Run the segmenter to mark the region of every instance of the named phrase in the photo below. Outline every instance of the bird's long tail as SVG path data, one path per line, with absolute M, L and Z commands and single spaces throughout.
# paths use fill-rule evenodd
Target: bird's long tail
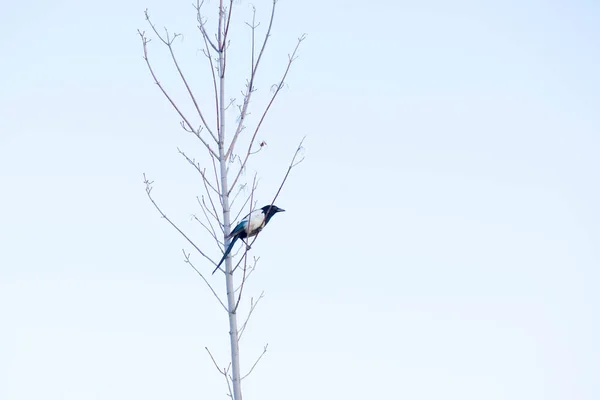
M 234 237 L 227 248 L 222 257 L 222 258 L 218 264 L 215 269 L 212 273 L 213 274 L 218 270 L 220 266 L 230 253 L 234 245 L 238 238 L 236 237 L 238 236 L 234 236 Z

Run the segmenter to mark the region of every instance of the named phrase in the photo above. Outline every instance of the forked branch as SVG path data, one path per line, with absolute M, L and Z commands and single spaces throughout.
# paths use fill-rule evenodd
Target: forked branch
M 245 379 L 246 377 L 250 375 L 258 363 L 262 358 L 267 351 L 268 345 L 269 344 L 266 344 L 263 349 L 263 351 L 257 359 L 247 374 L 242 377 L 241 380 Z
M 247 149 L 245 157 L 235 178 L 230 187 L 229 192 L 234 188 L 244 169 L 252 152 L 252 148 L 254 144 L 257 134 L 264 120 L 277 96 L 280 91 L 284 86 L 285 80 L 293 62 L 296 58 L 296 55 L 300 45 L 306 36 L 302 35 L 298 40 L 295 48 L 291 55 L 288 56 L 288 63 L 284 73 L 281 79 L 277 85 L 275 85 L 275 90 L 262 115 L 254 131 Z M 225 158 L 227 159 L 233 148 L 231 145 Z
M 258 56 L 255 63 L 255 31 L 258 26 L 255 22 L 255 9 L 253 6 L 253 20 L 252 25 L 247 24 L 251 27 L 252 38 L 251 36 L 251 64 L 250 75 L 244 95 L 243 102 L 240 112 L 240 116 L 238 124 L 230 145 L 225 155 L 225 159 L 228 159 L 234 148 L 239 135 L 244 128 L 244 122 L 247 115 L 247 111 L 254 88 L 254 83 L 260 63 L 266 47 L 269 37 L 270 37 L 274 19 L 277 0 L 273 0 L 273 2 L 269 24 Z
M 138 33 L 142 41 L 143 49 L 143 58 L 145 61 L 155 83 L 172 106 L 182 119 L 182 124 L 187 131 L 192 131 L 204 145 L 212 157 L 219 158 L 217 154 L 204 139 L 201 137 L 199 129 L 195 129 L 171 97 L 167 92 L 159 81 L 150 63 L 148 55 L 148 44 L 150 40 L 145 36 L 145 32 L 138 30 Z
M 169 218 L 167 216 L 158 205 L 154 199 L 151 194 L 153 181 L 150 181 L 147 179 L 145 174 L 143 174 L 144 178 L 144 183 L 146 187 L 145 191 L 149 199 L 161 216 L 163 218 L 176 230 L 204 257 L 208 260 L 214 265 L 217 264 L 197 246 L 177 225 Z

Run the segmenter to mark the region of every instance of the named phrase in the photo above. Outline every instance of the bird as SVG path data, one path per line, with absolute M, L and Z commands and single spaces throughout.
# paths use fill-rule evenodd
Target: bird
M 264 228 L 275 214 L 286 211 L 274 205 L 267 205 L 252 212 L 241 220 L 230 233 L 227 237 L 232 239 L 229 245 L 225 251 L 220 261 L 212 273 L 213 274 L 218 270 L 220 266 L 230 253 L 234 245 L 237 240 L 255 236 Z

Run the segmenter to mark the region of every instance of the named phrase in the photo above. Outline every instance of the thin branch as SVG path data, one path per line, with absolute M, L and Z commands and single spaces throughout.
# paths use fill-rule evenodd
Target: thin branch
M 173 62 L 183 82 L 194 105 L 196 109 L 198 114 L 206 128 L 217 144 L 218 140 L 208 125 L 192 91 L 180 67 L 174 52 L 172 45 L 175 39 L 178 35 L 176 33 L 172 40 L 170 41 L 168 31 L 166 34 L 168 39 L 164 40 L 156 29 L 154 24 L 151 21 L 147 10 L 146 9 L 145 14 L 146 19 L 151 27 L 155 33 L 168 48 Z
M 298 146 L 295 152 L 291 162 L 288 168 L 280 186 L 278 190 L 271 203 L 271 207 L 273 205 L 280 193 L 292 169 L 299 164 L 304 160 L 304 156 L 298 161 L 296 161 L 297 156 L 299 155 L 304 148 L 302 146 L 306 136 L 304 136 Z
M 207 180 L 203 180 L 206 192 L 209 198 L 209 201 L 214 212 L 217 222 L 218 220 L 219 225 L 222 225 L 220 219 L 217 217 L 218 213 L 217 211 L 211 195 L 210 194 L 207 185 Z M 220 197 L 220 193 L 216 193 L 219 195 Z
M 204 199 L 204 196 L 200 197 L 196 196 L 197 201 L 201 206 L 205 207 L 206 210 L 220 225 L 221 223 L 217 215 L 215 214 L 209 209 L 208 208 Z
M 241 247 L 233 254 L 231 256 L 232 259 L 237 258 L 237 256 L 242 249 L 244 249 L 244 254 L 246 254 L 248 245 L 249 245 L 245 239 L 242 239 L 243 242 L 245 246 Z M 235 267 L 232 268 L 231 273 L 232 274 L 239 268 L 242 263 L 245 257 L 241 257 L 236 264 Z
M 229 393 L 228 396 L 232 399 L 233 399 L 233 395 L 231 385 L 231 381 L 229 373 L 232 363 L 231 365 L 231 361 L 226 369 L 224 369 L 224 375 L 225 375 Z
M 245 183 L 244 185 L 240 185 L 239 189 L 233 197 L 233 198 L 230 202 L 230 208 L 233 208 L 236 200 L 240 194 L 241 193 L 242 193 L 244 189 L 245 189 L 247 185 Z
M 270 37 L 274 18 L 277 0 L 273 0 L 273 4 L 269 23 L 261 49 L 255 63 L 254 62 L 254 32 L 257 26 L 254 22 L 255 9 L 253 15 L 253 23 L 251 27 L 252 31 L 252 61 L 250 78 L 247 86 L 240 115 L 240 119 L 228 150 L 226 151 L 225 160 L 229 157 L 234 148 L 239 135 L 243 128 L 244 121 L 247 114 L 247 109 L 250 102 L 251 96 L 254 90 L 254 83 L 259 65 L 265 50 L 269 37 Z
M 241 300 L 243 292 L 243 288 L 246 281 L 247 263 L 246 263 L 248 251 L 248 249 L 245 250 L 243 257 L 244 261 L 243 274 L 240 287 L 240 290 L 237 301 L 233 310 L 233 313 L 236 313 L 239 306 L 239 304 Z M 234 272 L 232 269 L 232 273 Z
M 169 219 L 166 215 L 157 204 L 153 198 L 151 194 L 153 181 L 149 181 L 143 173 L 144 179 L 144 183 L 146 186 L 146 191 L 147 195 L 151 202 L 162 217 L 186 239 L 197 251 L 214 265 L 217 264 L 199 248 L 179 227 Z
M 224 374 L 223 370 L 222 372 L 221 370 L 213 356 L 208 348 L 208 347 L 205 346 L 205 348 L 214 364 L 216 368 L 219 373 Z
M 214 157 L 213 159 L 212 157 L 213 169 L 215 176 L 216 185 L 219 192 L 220 193 L 221 193 L 220 189 L 220 185 L 218 177 L 217 168 Z M 223 196 L 219 195 L 219 201 L 221 205 L 222 203 L 222 197 Z
M 228 11 L 228 15 L 227 20 L 225 26 L 224 34 L 223 39 L 224 43 L 227 39 L 228 33 L 231 20 L 232 11 L 233 5 L 233 0 L 230 0 L 230 5 Z
M 196 4 L 198 26 L 202 34 L 205 46 L 206 51 L 206 55 L 209 61 L 212 76 L 214 93 L 215 105 L 215 109 L 217 132 L 217 136 L 221 139 L 220 126 L 220 116 L 218 98 L 219 100 L 217 85 L 217 81 L 215 73 L 215 67 L 213 63 L 213 59 L 210 48 L 212 47 L 215 51 L 219 51 L 217 47 L 213 44 L 208 35 L 204 27 L 205 22 L 202 21 L 201 8 L 204 2 L 204 0 L 201 2 L 197 0 L 197 6 Z
M 204 27 L 206 21 L 202 21 L 201 8 L 204 4 L 204 0 L 200 1 L 198 0 L 196 5 L 195 8 L 197 12 L 197 20 L 199 24 L 199 28 L 205 40 L 214 50 L 218 52 L 219 50 L 216 46 L 216 45 L 212 43 L 209 36 Z
M 245 278 L 246 282 L 255 270 L 257 263 L 260 258 L 261 257 L 253 257 L 253 264 L 251 268 L 249 270 L 246 276 L 246 280 Z M 241 289 L 242 285 L 241 283 L 235 290 L 234 292 L 236 293 Z
M 199 203 L 201 207 L 201 209 L 207 221 L 214 236 L 216 236 L 216 231 L 211 221 L 211 218 L 209 218 L 209 215 L 205 209 L 202 203 Z M 217 239 L 220 244 L 221 242 Z M 219 222 L 219 226 L 220 228 L 220 224 Z
M 246 280 L 247 264 L 247 257 L 249 248 L 247 246 L 246 249 L 244 253 L 244 263 L 243 274 L 239 293 L 237 301 L 233 310 L 234 314 L 237 310 L 242 297 L 243 292 L 243 288 Z M 253 181 L 250 202 L 251 203 L 253 202 L 254 190 L 256 182 L 256 172 Z M 252 207 L 251 207 L 249 215 L 251 215 L 252 211 Z M 248 225 L 250 225 L 250 221 L 249 220 Z
M 250 202 L 251 196 L 252 195 L 248 195 L 246 198 L 246 199 L 238 212 L 234 220 L 239 220 L 240 216 L 243 212 L 245 206 Z M 257 209 L 256 208 L 256 201 L 250 206 L 251 210 Z M 255 190 L 256 190 L 258 186 L 258 182 L 256 182 L 255 186 L 251 189 L 251 193 Z
M 253 312 L 260 301 L 264 296 L 264 290 L 260 295 L 256 302 L 253 301 L 253 298 L 251 298 L 251 306 L 247 317 L 240 330 L 239 331 L 238 338 L 238 342 L 241 340 L 242 336 L 245 331 L 250 318 Z
M 288 63 L 282 78 L 276 88 L 256 127 L 252 137 L 250 141 L 246 155 L 239 172 L 230 187 L 229 192 L 230 194 L 232 188 L 234 187 L 241 174 L 241 173 L 247 162 L 251 154 L 252 148 L 258 132 L 269 110 L 277 96 L 283 86 L 288 73 L 293 62 L 296 58 L 296 54 L 300 45 L 306 36 L 302 35 L 298 40 L 295 48 L 293 52 L 289 57 Z M 225 158 L 227 159 L 229 152 Z M 232 149 L 230 146 L 230 150 Z
M 210 218 L 209 219 L 209 215 L 203 204 L 199 202 L 201 209 L 211 228 L 215 236 L 216 236 L 216 232 Z M 223 230 L 222 227 L 222 226 L 218 220 L 219 226 L 221 228 L 221 232 Z M 221 244 L 221 243 L 218 239 L 219 244 Z
M 241 380 L 245 379 L 246 377 L 250 375 L 258 363 L 267 351 L 268 345 L 267 343 L 264 347 L 263 351 L 251 368 L 249 372 L 240 379 Z
M 182 251 L 184 255 L 184 259 L 185 263 L 189 264 L 203 280 L 209 288 L 215 297 L 219 302 L 223 308 L 227 313 L 227 308 L 218 295 L 211 285 L 204 276 L 192 263 L 189 258 L 190 254 L 185 252 L 186 251 L 182 249 Z
M 188 129 L 192 130 L 195 134 L 201 141 L 207 149 L 211 155 L 218 158 L 217 154 L 210 146 L 200 135 L 200 133 L 196 131 L 183 113 L 179 108 L 174 101 L 166 91 L 162 85 L 159 81 L 152 67 L 148 57 L 148 52 L 147 45 L 149 41 L 145 35 L 145 32 L 138 30 L 138 32 L 141 38 L 143 46 L 144 59 L 151 74 L 153 78 L 155 83 L 185 123 L 187 125 Z M 163 40 L 162 37 L 158 36 Z
M 306 136 L 301 140 L 298 146 L 290 163 L 287 170 L 285 175 L 270 205 L 271 208 L 279 195 L 292 169 L 299 164 L 304 160 L 304 155 L 300 160 L 296 161 L 297 156 L 305 149 L 302 146 Z M 252 242 L 249 245 L 250 248 L 258 238 L 261 232 L 260 230 L 253 238 Z
M 194 214 L 192 214 L 192 218 L 202 225 L 207 231 L 215 240 L 219 246 L 222 246 L 222 242 L 219 240 L 209 219 L 209 224 L 210 228 Z
M 201 176 L 203 178 L 205 187 L 208 185 L 216 194 L 220 196 L 219 192 L 206 177 L 205 172 L 206 171 L 201 169 L 199 164 L 195 160 L 190 158 L 178 147 L 177 149 L 180 155 L 181 154 L 186 160 L 186 161 L 194 167 Z M 208 187 L 207 189 L 207 194 L 208 192 Z

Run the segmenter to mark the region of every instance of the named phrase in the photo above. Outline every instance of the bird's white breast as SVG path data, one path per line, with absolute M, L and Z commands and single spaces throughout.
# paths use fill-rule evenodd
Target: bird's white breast
M 265 219 L 265 215 L 262 209 L 261 210 L 257 210 L 251 213 L 248 219 L 248 223 L 245 228 L 247 233 L 251 233 L 256 230 L 262 227 L 264 223 Z

